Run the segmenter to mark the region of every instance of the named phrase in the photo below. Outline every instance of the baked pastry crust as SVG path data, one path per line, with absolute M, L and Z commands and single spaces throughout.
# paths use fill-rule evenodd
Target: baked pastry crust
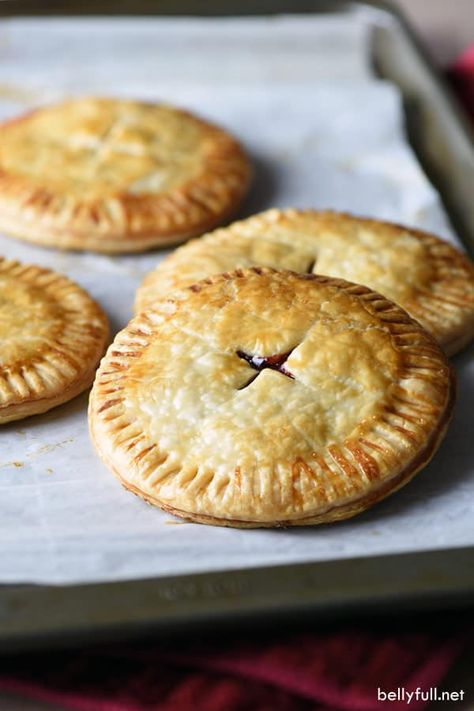
M 263 268 L 252 268 L 211 277 L 183 290 L 177 299 L 164 299 L 136 317 L 116 338 L 100 366 L 91 395 L 89 417 L 92 438 L 102 459 L 128 489 L 164 509 L 192 521 L 237 527 L 296 526 L 340 520 L 359 513 L 407 482 L 430 460 L 448 425 L 454 398 L 453 373 L 437 342 L 401 309 L 370 289 L 338 279 Z
M 250 266 L 262 266 L 328 275 L 367 285 L 397 303 L 430 332 L 450 356 L 464 347 L 474 336 L 474 268 L 469 259 L 449 244 L 431 234 L 397 225 L 338 213 L 307 210 L 270 210 L 211 233 L 178 249 L 164 260 L 146 277 L 137 293 L 135 308 L 138 312 L 152 305 L 155 300 L 175 289 L 186 286 L 210 275 Z
M 67 278 L 48 269 L 0 258 L 0 420 L 0 424 L 44 412 L 71 399 L 91 385 L 98 362 L 105 349 L 108 333 L 107 318 L 94 300 L 81 288 Z
M 225 131 L 189 113 L 167 105 L 108 98 L 80 98 L 45 107 L 1 124 L 0 159 L 0 229 L 24 240 L 64 249 L 89 250 L 107 253 L 140 251 L 181 241 L 217 226 L 236 209 L 247 189 L 250 172 L 248 160 L 239 144 Z

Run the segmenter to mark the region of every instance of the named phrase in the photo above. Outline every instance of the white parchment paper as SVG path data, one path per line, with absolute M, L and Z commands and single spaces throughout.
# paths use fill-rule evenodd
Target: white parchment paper
M 239 216 L 274 206 L 338 208 L 427 228 L 455 241 L 437 194 L 422 173 L 404 137 L 400 98 L 395 88 L 370 76 L 366 23 L 359 17 L 224 21 L 198 20 L 11 20 L 0 25 L 0 116 L 9 116 L 35 104 L 74 93 L 115 94 L 173 101 L 227 127 L 243 140 L 255 163 L 255 185 Z M 242 531 L 179 523 L 123 490 L 96 457 L 87 434 L 86 394 L 48 413 L 0 428 L 0 582 L 60 583 L 113 580 L 458 546 L 474 544 L 474 477 L 471 406 L 474 384 L 472 350 L 456 358 L 460 381 L 460 395 L 453 424 L 435 460 L 405 489 L 353 521 L 302 530 Z M 42 249 L 0 235 L 0 254 L 52 267 L 83 284 L 108 312 L 115 333 L 131 316 L 134 292 L 141 279 L 165 253 L 118 257 L 56 252 Z

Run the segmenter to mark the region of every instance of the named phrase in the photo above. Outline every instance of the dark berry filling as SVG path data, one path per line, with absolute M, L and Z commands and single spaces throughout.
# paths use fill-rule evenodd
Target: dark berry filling
M 242 389 L 254 381 L 260 372 L 265 369 L 273 369 L 290 378 L 295 379 L 292 373 L 284 367 L 284 364 L 292 352 L 292 350 L 283 354 L 277 354 L 270 356 L 265 356 L 251 355 L 239 350 L 237 353 L 238 357 L 246 361 L 254 370 L 258 371 L 256 375 L 251 378 L 245 385 L 239 389 Z

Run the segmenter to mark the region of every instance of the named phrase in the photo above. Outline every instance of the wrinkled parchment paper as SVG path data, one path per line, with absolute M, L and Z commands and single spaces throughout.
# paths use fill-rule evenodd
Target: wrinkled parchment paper
M 114 94 L 170 101 L 194 110 L 230 129 L 244 142 L 255 164 L 255 182 L 240 217 L 272 206 L 331 207 L 403 222 L 435 231 L 448 239 L 455 240 L 437 195 L 421 171 L 404 137 L 400 98 L 394 86 L 375 80 L 370 72 L 367 26 L 362 17 L 286 18 L 267 20 L 59 20 L 8 20 L 0 24 L 0 117 L 11 116 L 34 105 L 72 94 Z M 72 583 L 136 578 L 467 545 L 474 544 L 474 474 L 470 403 L 474 387 L 472 351 L 455 358 L 460 378 L 460 395 L 452 428 L 435 459 L 407 488 L 353 521 L 302 530 L 242 531 L 181 523 L 124 491 L 95 455 L 88 438 L 86 414 L 87 394 L 46 414 L 0 428 L 0 582 Z M 120 257 L 55 252 L 0 236 L 0 254 L 56 268 L 86 287 L 108 312 L 114 333 L 129 320 L 135 290 L 141 279 L 166 252 Z

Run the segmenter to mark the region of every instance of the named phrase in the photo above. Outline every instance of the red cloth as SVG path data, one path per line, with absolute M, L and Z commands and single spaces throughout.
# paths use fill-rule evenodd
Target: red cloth
M 448 72 L 448 77 L 461 102 L 474 122 L 474 44 L 464 51 Z
M 466 642 L 466 635 L 453 632 L 449 635 L 394 633 L 387 634 L 355 630 L 342 633 L 288 637 L 277 642 L 253 644 L 228 644 L 224 646 L 184 648 L 153 644 L 86 649 L 77 652 L 30 655 L 3 659 L 0 668 L 0 688 L 81 711 L 374 711 L 389 708 L 394 711 L 408 708 L 406 702 L 377 702 L 377 688 L 391 692 L 403 687 L 408 691 L 438 686 Z M 454 86 L 474 120 L 474 45 L 464 53 L 448 73 Z M 409 707 L 413 711 L 425 709 L 429 702 L 411 700 Z
M 409 691 L 439 686 L 440 682 L 465 644 L 465 633 L 386 633 L 355 630 L 343 632 L 289 636 L 268 642 L 200 645 L 189 648 L 189 644 L 170 647 L 163 643 L 92 648 L 78 652 L 29 655 L 1 662 L 0 689 L 12 691 L 81 711 L 238 711 L 373 711 L 387 709 L 387 702 L 377 700 L 377 690 L 394 691 L 402 687 Z M 397 711 L 408 708 L 405 701 L 389 703 L 390 709 Z M 419 711 L 427 706 L 427 702 L 412 700 L 410 709 Z

